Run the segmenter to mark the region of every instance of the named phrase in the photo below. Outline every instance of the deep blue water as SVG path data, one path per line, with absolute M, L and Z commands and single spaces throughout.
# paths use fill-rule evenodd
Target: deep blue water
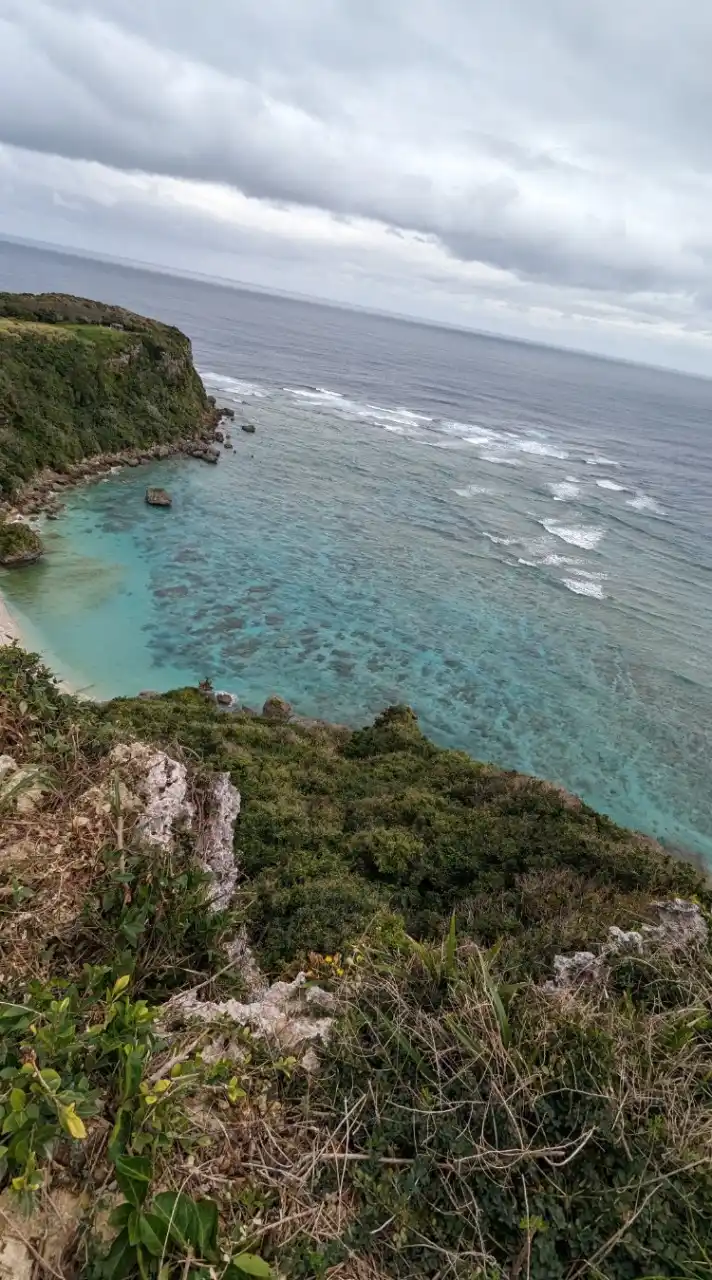
M 179 325 L 193 339 L 196 361 L 209 387 L 236 410 L 235 448 L 216 468 L 180 460 L 128 472 L 73 494 L 61 520 L 45 529 L 50 553 L 42 566 L 0 580 L 7 599 L 56 666 L 101 695 L 175 686 L 207 675 L 254 706 L 276 690 L 304 712 L 356 723 L 395 700 L 410 702 L 433 737 L 487 759 L 559 781 L 617 819 L 712 858 L 712 804 L 709 786 L 712 711 L 712 382 L 558 351 L 0 244 L 0 288 L 69 291 L 120 303 Z M 175 502 L 170 513 L 145 507 L 144 488 L 155 481 L 170 488 Z M 238 431 L 242 419 L 256 423 L 255 436 Z

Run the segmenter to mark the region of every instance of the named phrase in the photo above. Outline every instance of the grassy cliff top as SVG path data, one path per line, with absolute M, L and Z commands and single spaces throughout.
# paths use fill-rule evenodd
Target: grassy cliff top
M 167 343 L 175 342 L 179 346 L 184 346 L 187 340 L 178 329 L 120 307 L 70 295 L 52 293 L 38 294 L 25 294 L 0 292 L 0 316 L 5 320 L 13 320 L 35 322 L 45 325 L 91 326 L 97 330 L 116 326 L 128 332 L 141 333 L 153 333 Z

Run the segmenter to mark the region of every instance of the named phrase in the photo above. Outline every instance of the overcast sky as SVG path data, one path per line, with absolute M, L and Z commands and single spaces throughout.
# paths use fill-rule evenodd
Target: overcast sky
M 712 373 L 712 0 L 0 0 L 0 232 L 510 334 Z

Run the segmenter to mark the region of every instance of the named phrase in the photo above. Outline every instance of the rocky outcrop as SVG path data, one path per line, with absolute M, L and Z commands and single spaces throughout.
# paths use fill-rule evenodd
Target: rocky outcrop
M 35 563 L 42 555 L 44 550 L 42 542 L 38 534 L 25 521 L 18 519 L 0 521 L 0 566 L 7 568 L 19 567 Z
M 218 449 L 211 445 L 199 445 L 191 447 L 188 451 L 189 456 L 216 465 L 220 457 L 220 453 Z
M 195 818 L 195 806 L 189 795 L 188 772 L 184 764 L 145 744 L 139 742 L 115 747 L 110 756 L 112 764 L 125 767 L 132 776 L 133 786 L 141 802 L 141 810 L 137 822 L 138 831 L 148 843 L 167 849 L 171 847 L 178 829 L 191 826 Z
M 172 506 L 172 499 L 169 493 L 165 489 L 156 487 L 149 487 L 146 492 L 146 502 L 148 505 L 166 508 Z
M 292 714 L 292 708 L 290 704 L 278 695 L 271 695 L 265 702 L 262 709 L 262 714 L 264 718 L 275 721 L 281 721 L 285 722 L 289 720 Z
M 677 951 L 705 946 L 708 939 L 708 926 L 700 907 L 695 903 L 679 899 L 656 903 L 651 904 L 659 922 L 655 925 L 643 924 L 640 930 L 623 930 L 617 926 L 610 926 L 608 939 L 597 953 L 589 951 L 576 952 L 568 956 L 556 955 L 553 962 L 554 978 L 544 984 L 544 990 L 553 993 L 569 992 L 585 986 L 604 986 L 612 959 L 624 954 L 642 955 L 654 952 L 671 954 Z
M 208 894 L 209 907 L 215 912 L 227 909 L 234 892 L 238 876 L 238 869 L 234 853 L 234 831 L 241 804 L 240 793 L 231 782 L 229 774 L 223 772 L 215 778 L 211 785 L 207 801 L 207 822 L 199 836 L 198 851 L 204 870 L 211 876 L 212 884 Z
M 163 1007 L 161 1021 L 168 1026 L 185 1022 L 196 1022 L 210 1025 L 228 1020 L 239 1026 L 246 1026 L 255 1034 L 276 1040 L 283 1051 L 290 1052 L 313 1041 L 327 1041 L 338 1005 L 333 994 L 319 987 L 307 986 L 306 975 L 302 972 L 291 982 L 276 982 L 267 988 L 259 999 L 247 1003 L 231 1000 L 220 1002 L 200 1001 L 194 991 L 183 992 L 174 997 Z

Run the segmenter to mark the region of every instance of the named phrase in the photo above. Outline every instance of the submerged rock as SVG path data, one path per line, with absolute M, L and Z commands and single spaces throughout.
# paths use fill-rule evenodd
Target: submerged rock
M 156 487 L 149 487 L 146 491 L 146 502 L 148 505 L 166 508 L 172 506 L 172 499 L 169 493 L 165 489 Z
M 250 434 L 254 434 L 256 432 L 256 428 L 254 424 L 250 423 L 242 423 L 241 426 L 241 430 L 246 433 Z

